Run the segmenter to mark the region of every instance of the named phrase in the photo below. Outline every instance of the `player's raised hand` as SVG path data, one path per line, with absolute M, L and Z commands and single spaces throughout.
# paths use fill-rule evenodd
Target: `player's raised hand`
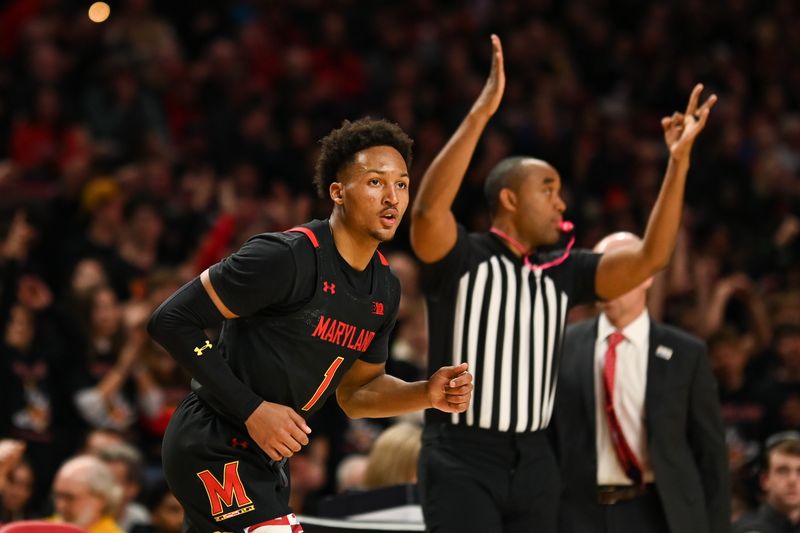
M 250 416 L 245 423 L 249 434 L 262 450 L 273 460 L 279 461 L 284 457 L 290 457 L 310 442 L 307 435 L 312 432 L 301 415 L 289 407 L 274 403 L 264 401 L 259 406 Z
M 448 413 L 460 413 L 467 410 L 473 392 L 473 376 L 467 371 L 468 363 L 461 363 L 460 365 L 443 367 L 431 376 L 428 382 L 428 394 L 432 407 Z
M 684 114 L 676 111 L 671 117 L 663 117 L 661 122 L 664 132 L 665 142 L 673 158 L 680 160 L 688 157 L 695 139 L 705 126 L 711 109 L 717 101 L 717 96 L 713 94 L 707 98 L 703 104 L 698 107 L 699 98 L 703 88 L 703 84 L 697 84 L 691 94 Z
M 505 86 L 505 78 L 503 54 L 500 40 L 498 36 L 493 34 L 491 40 L 493 48 L 491 69 L 483 90 L 473 105 L 472 110 L 473 113 L 484 113 L 488 117 L 492 116 L 498 108 L 502 98 Z

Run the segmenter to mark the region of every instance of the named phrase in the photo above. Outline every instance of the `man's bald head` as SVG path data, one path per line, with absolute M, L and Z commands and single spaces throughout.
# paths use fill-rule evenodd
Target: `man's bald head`
M 89 455 L 81 455 L 69 460 L 60 467 L 53 484 L 53 493 L 57 514 L 65 521 L 87 528 L 99 520 L 105 515 L 113 514 L 121 500 L 122 490 L 116 481 L 110 468 L 99 458 Z
M 640 244 L 643 241 L 636 235 L 629 232 L 616 232 L 606 236 L 597 243 L 593 249 L 594 252 L 599 253 L 605 253 L 615 249 L 630 247 Z
M 555 173 L 553 167 L 548 163 L 542 160 L 525 156 L 515 156 L 501 160 L 490 172 L 484 184 L 484 191 L 491 215 L 496 214 L 499 206 L 500 191 L 505 188 L 516 190 L 525 176 L 534 173 Z
M 622 329 L 639 316 L 646 308 L 647 290 L 651 285 L 654 278 L 650 277 L 635 288 L 613 300 L 602 302 L 600 306 L 606 316 L 615 327 Z M 629 232 L 616 232 L 605 237 L 592 249 L 597 253 L 615 253 L 620 250 L 633 248 L 641 245 L 642 241 L 638 236 Z

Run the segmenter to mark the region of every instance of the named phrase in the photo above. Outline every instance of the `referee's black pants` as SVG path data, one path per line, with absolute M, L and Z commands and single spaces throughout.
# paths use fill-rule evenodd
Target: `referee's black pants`
M 452 426 L 445 424 L 428 424 L 424 431 L 419 466 L 419 482 L 424 516 L 428 532 L 434 533 L 556 533 L 558 503 L 561 489 L 559 472 L 554 454 L 543 431 L 519 434 L 498 432 L 474 428 Z

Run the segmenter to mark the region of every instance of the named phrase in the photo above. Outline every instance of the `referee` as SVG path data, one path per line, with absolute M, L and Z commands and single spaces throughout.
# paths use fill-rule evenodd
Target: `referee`
M 414 251 L 424 264 L 423 281 L 428 307 L 431 368 L 468 362 L 474 378 L 473 402 L 464 414 L 427 411 L 419 473 L 424 515 L 429 532 L 555 532 L 560 483 L 556 462 L 543 431 L 549 425 L 556 391 L 556 379 L 567 310 L 576 304 L 599 299 L 610 300 L 627 292 L 666 266 L 672 252 L 681 216 L 684 189 L 693 141 L 705 125 L 716 96 L 697 107 L 702 85 L 694 87 L 686 111 L 661 120 L 670 157 L 665 176 L 641 245 L 600 255 L 585 251 L 538 253 L 539 247 L 555 244 L 566 227 L 562 217 L 566 207 L 560 195 L 561 177 L 547 162 L 527 157 L 513 157 L 500 162 L 486 179 L 485 190 L 492 217 L 492 231 L 472 234 L 456 223 L 451 207 L 482 131 L 500 104 L 505 84 L 502 50 L 498 36 L 492 36 L 493 56 L 491 71 L 483 91 L 464 120 L 423 176 L 412 212 L 411 238 Z

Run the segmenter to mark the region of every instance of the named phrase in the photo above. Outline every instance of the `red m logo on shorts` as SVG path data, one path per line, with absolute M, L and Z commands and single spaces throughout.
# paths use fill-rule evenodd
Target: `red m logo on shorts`
M 197 473 L 205 488 L 210 503 L 212 516 L 215 516 L 223 512 L 223 505 L 228 508 L 232 507 L 234 498 L 236 499 L 237 507 L 241 507 L 252 504 L 251 500 L 247 495 L 239 475 L 238 470 L 239 461 L 234 461 L 226 464 L 224 468 L 223 481 L 221 485 L 216 477 L 208 470 Z

